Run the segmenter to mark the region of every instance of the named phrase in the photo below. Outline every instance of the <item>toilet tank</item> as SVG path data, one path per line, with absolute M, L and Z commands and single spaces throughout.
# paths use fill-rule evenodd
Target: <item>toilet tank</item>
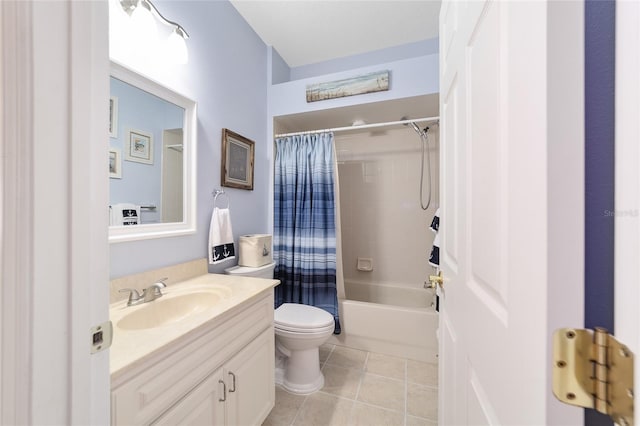
M 225 274 L 231 275 L 242 276 L 247 276 L 252 277 L 272 279 L 273 277 L 275 266 L 275 261 L 270 263 L 259 267 L 236 266 L 229 268 L 225 269 Z

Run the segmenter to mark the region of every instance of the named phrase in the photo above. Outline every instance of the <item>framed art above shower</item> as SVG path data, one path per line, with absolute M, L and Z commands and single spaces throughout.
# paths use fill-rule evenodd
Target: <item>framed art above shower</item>
M 253 190 L 254 160 L 254 142 L 228 129 L 222 128 L 222 148 L 221 185 L 240 189 Z

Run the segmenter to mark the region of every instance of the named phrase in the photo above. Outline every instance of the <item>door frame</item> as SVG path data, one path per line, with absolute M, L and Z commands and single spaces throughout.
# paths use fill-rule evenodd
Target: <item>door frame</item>
M 90 327 L 108 320 L 108 172 L 106 168 L 109 58 L 108 53 L 108 9 L 106 0 L 83 2 L 66 0 L 57 2 L 23 1 L 0 2 L 0 46 L 1 140 L 0 189 L 2 196 L 1 258 L 0 325 L 0 424 L 109 424 L 109 350 L 90 356 Z
M 615 85 L 615 210 L 613 214 L 615 221 L 614 275 L 615 279 L 614 298 L 615 332 L 616 338 L 629 347 L 635 355 L 637 360 L 640 355 L 640 314 L 637 307 L 640 303 L 640 291 L 637 286 L 640 281 L 640 266 L 638 260 L 640 256 L 640 148 L 637 143 L 640 132 L 640 79 L 640 5 L 636 2 L 618 1 L 616 5 L 616 48 Z M 636 361 L 634 378 L 636 386 L 640 381 L 640 370 Z M 640 407 L 640 398 L 635 391 L 635 407 Z

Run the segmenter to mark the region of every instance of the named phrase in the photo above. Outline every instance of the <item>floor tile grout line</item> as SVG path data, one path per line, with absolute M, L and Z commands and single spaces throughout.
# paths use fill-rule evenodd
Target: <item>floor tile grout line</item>
M 354 396 L 356 402 L 358 399 L 361 387 L 366 373 L 366 369 L 368 362 L 370 352 L 367 352 L 362 370 L 360 374 L 359 382 L 356 391 L 355 398 Z
M 404 387 L 405 400 L 404 409 L 404 425 L 406 426 L 407 425 L 408 417 L 408 381 L 409 380 L 408 373 L 408 363 L 406 359 L 405 361 L 405 365 L 404 378 L 405 376 Z
M 307 402 L 309 395 L 305 395 L 303 401 L 297 409 L 295 414 L 289 426 L 293 426 L 295 423 L 305 403 Z

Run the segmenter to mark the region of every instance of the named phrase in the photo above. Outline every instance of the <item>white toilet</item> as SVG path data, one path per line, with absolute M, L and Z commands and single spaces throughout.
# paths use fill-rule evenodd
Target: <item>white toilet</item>
M 324 384 L 324 376 L 320 370 L 319 355 L 319 347 L 330 337 L 334 330 L 334 319 L 332 315 L 323 309 L 306 305 L 290 303 L 284 303 L 274 311 L 274 322 L 276 349 L 276 376 L 275 381 L 289 392 L 299 394 L 309 394 L 322 388 Z M 239 266 L 226 269 L 225 273 L 230 275 L 249 276 L 264 278 L 273 278 L 274 263 L 255 268 Z

